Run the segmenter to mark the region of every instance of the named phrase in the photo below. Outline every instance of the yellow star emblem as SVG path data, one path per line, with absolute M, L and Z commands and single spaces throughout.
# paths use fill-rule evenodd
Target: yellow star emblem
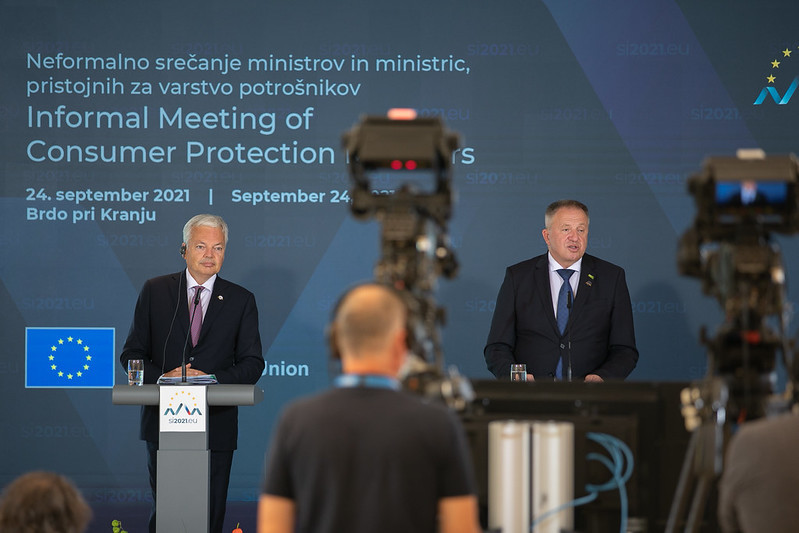
M 776 59 L 771 63 L 773 68 L 779 68 L 780 62 L 779 63 Z
M 51 364 L 51 369 L 54 370 L 56 370 L 57 367 L 54 363 L 52 366 Z
M 772 75 L 771 75 L 767 77 L 768 82 L 773 84 L 776 78 Z
M 784 57 L 790 57 L 791 51 L 792 50 L 785 48 L 787 49 L 783 50 Z

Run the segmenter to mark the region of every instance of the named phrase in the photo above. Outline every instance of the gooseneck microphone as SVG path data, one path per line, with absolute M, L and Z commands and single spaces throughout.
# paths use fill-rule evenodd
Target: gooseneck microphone
M 163 375 L 165 372 L 165 367 L 167 355 L 167 348 L 168 344 L 173 328 L 178 311 L 180 303 L 181 288 L 182 286 L 183 278 L 185 274 L 181 273 L 179 277 L 179 281 L 178 288 L 176 295 L 176 299 L 175 310 L 172 317 L 167 335 L 164 344 L 162 358 L 162 363 L 161 374 Z
M 200 290 L 195 290 L 195 296 L 192 307 L 188 332 L 184 342 L 182 353 L 181 374 L 181 382 L 186 383 L 187 381 L 186 354 L 188 341 L 191 336 L 192 327 L 200 300 Z
M 566 374 L 568 383 L 572 381 L 572 373 L 571 350 L 571 334 L 572 324 L 568 324 L 567 329 L 567 370 Z M 571 322 L 572 298 L 572 292 L 570 289 L 567 293 L 567 307 L 569 310 L 569 317 Z

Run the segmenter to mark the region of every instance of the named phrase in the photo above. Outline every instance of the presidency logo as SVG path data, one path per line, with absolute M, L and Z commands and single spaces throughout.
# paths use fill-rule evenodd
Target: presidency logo
M 163 415 L 180 416 L 202 416 L 202 412 L 199 407 L 202 402 L 194 392 L 189 392 L 183 387 L 170 395 Z
M 761 105 L 769 96 L 774 103 L 780 105 L 784 105 L 788 103 L 799 85 L 799 76 L 794 76 L 791 80 L 790 75 L 783 75 L 786 70 L 786 66 L 790 64 L 790 60 L 794 51 L 787 48 L 781 52 L 782 56 L 771 61 L 770 65 L 769 74 L 766 78 L 767 86 L 763 87 L 752 105 Z M 778 87 L 783 88 L 785 93 L 780 94 Z
M 112 388 L 114 384 L 114 328 L 58 328 L 30 327 L 26 330 L 25 355 L 25 388 Z
M 177 385 L 169 387 L 163 385 L 159 391 L 160 405 L 162 409 L 159 424 L 161 432 L 204 432 L 207 428 L 207 418 L 204 412 L 207 401 L 206 386 L 182 386 Z

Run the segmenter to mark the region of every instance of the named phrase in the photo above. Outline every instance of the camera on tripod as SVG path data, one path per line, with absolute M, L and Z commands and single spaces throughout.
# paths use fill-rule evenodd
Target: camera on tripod
M 454 367 L 445 377 L 439 329 L 444 320 L 444 309 L 437 306 L 434 293 L 439 276 L 453 278 L 457 271 L 457 262 L 447 234 L 454 196 L 451 177 L 452 155 L 458 146 L 458 135 L 447 130 L 439 118 L 417 118 L 414 110 L 391 110 L 387 116 L 365 116 L 343 136 L 343 144 L 348 156 L 350 175 L 353 183 L 350 193 L 352 214 L 357 218 L 365 219 L 375 217 L 381 224 L 381 256 L 375 268 L 375 279 L 400 291 L 408 307 L 408 340 L 411 364 L 404 381 L 405 387 L 430 396 L 442 397 L 451 405 L 462 408 L 472 395 L 469 383 L 458 376 Z
M 761 150 L 740 150 L 737 156 L 719 156 L 706 159 L 701 172 L 691 177 L 689 184 L 689 190 L 696 200 L 698 209 L 696 227 L 713 240 L 733 239 L 748 226 L 753 226 L 762 231 L 790 234 L 799 231 L 799 212 L 797 208 L 797 160 L 794 155 L 766 157 Z
M 762 374 L 773 371 L 775 361 L 774 352 L 780 341 L 766 326 L 765 318 L 772 315 L 781 318 L 785 310 L 785 275 L 779 248 L 771 238 L 772 233 L 791 234 L 799 232 L 799 164 L 794 155 L 766 157 L 761 151 L 740 151 L 738 157 L 710 157 L 705 161 L 702 171 L 689 179 L 689 190 L 696 200 L 697 212 L 694 224 L 682 237 L 678 254 L 678 264 L 682 274 L 701 278 L 704 293 L 716 297 L 725 312 L 725 323 L 714 340 L 707 342 L 712 357 L 708 374 L 739 374 L 751 371 Z
M 771 239 L 773 233 L 792 234 L 799 231 L 799 163 L 794 155 L 766 157 L 761 150 L 742 150 L 734 157 L 711 157 L 705 160 L 702 170 L 689 179 L 689 190 L 696 200 L 697 212 L 694 223 L 682 236 L 678 251 L 678 266 L 682 274 L 700 278 L 704 293 L 717 298 L 724 312 L 724 322 L 711 339 L 702 328 L 701 341 L 707 347 L 708 365 L 707 377 L 682 392 L 682 410 L 687 427 L 693 434 L 670 513 L 666 531 L 672 533 L 685 523 L 685 531 L 697 531 L 705 511 L 704 507 L 712 488 L 724 465 L 724 453 L 734 424 L 786 410 L 793 401 L 795 372 L 790 359 L 792 344 L 787 338 L 787 310 L 784 269 L 778 244 Z M 773 387 L 778 352 L 788 373 L 790 393 L 776 398 Z M 689 516 L 683 520 L 689 496 L 693 499 Z M 769 321 L 777 323 L 777 332 L 769 326 Z

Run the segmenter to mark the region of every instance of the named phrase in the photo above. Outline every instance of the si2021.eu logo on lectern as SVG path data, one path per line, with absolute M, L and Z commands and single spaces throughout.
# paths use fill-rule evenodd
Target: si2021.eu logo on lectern
M 165 432 L 201 432 L 206 430 L 206 386 L 184 386 L 176 385 L 174 386 L 160 386 L 160 407 L 161 411 L 160 422 L 160 431 Z

